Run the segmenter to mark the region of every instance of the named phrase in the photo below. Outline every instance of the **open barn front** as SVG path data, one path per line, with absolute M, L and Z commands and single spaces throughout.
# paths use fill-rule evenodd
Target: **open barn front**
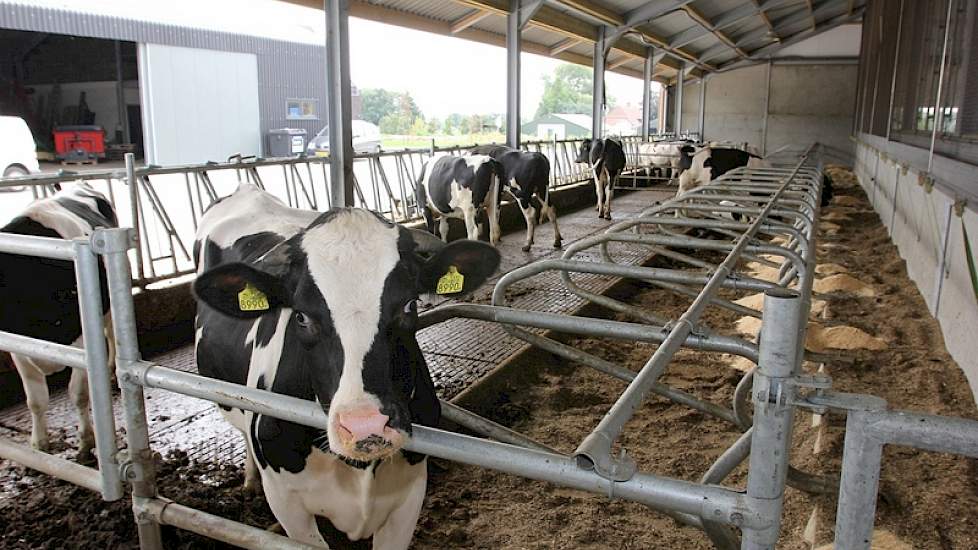
M 30 129 L 43 160 L 93 163 L 110 158 L 121 159 L 124 152 L 136 152 L 141 158 L 143 141 L 141 106 L 135 44 L 131 42 L 43 32 L 0 29 L 0 49 L 3 53 L 3 62 L 0 66 L 0 114 L 22 118 Z

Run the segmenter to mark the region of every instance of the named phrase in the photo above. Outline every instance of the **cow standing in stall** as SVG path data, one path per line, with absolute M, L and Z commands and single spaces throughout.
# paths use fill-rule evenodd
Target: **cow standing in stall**
M 538 152 L 525 152 L 502 145 L 476 146 L 469 151 L 473 154 L 488 155 L 500 163 L 504 172 L 502 189 L 512 196 L 522 211 L 527 224 L 527 235 L 522 251 L 529 251 L 534 239 L 535 227 L 537 223 L 537 210 L 532 201 L 534 195 L 539 202 L 539 223 L 545 223 L 547 219 L 552 220 L 554 231 L 554 248 L 561 248 L 562 242 L 559 230 L 556 209 L 550 203 L 549 189 L 550 173 L 550 163 L 546 156 Z
M 328 430 L 321 430 L 238 409 L 222 409 L 225 418 L 246 436 L 246 484 L 254 487 L 258 472 L 270 508 L 289 537 L 315 546 L 327 546 L 317 526 L 316 516 L 326 518 L 352 541 L 372 537 L 373 548 L 391 550 L 408 548 L 426 491 L 426 457 L 401 450 L 415 423 L 433 427 L 440 419 L 440 405 L 415 333 L 418 325 L 417 304 L 419 293 L 465 294 L 480 286 L 498 267 L 500 254 L 488 244 L 464 239 L 446 245 L 427 232 L 404 229 L 364 209 L 340 208 L 321 213 L 290 208 L 254 185 L 242 183 L 235 193 L 214 204 L 202 217 L 193 247 L 198 273 L 193 289 L 198 302 L 196 325 L 196 358 L 200 374 L 318 403 L 328 418 Z
M 77 286 L 73 262 L 12 254 L 0 254 L 0 330 L 66 345 L 82 347 L 82 335 Z M 86 184 L 81 184 L 34 202 L 0 230 L 5 233 L 67 239 L 90 236 L 97 227 L 113 228 L 118 226 L 116 213 L 105 197 Z M 32 420 L 30 445 L 37 450 L 48 450 L 49 444 L 46 415 L 50 403 L 46 377 L 62 370 L 66 366 L 11 353 L 15 366 L 21 378 Z M 79 415 L 79 460 L 89 460 L 95 443 L 90 411 L 87 372 L 83 369 L 73 369 L 69 380 L 69 396 Z M 108 311 L 109 307 L 104 267 L 99 264 L 103 311 L 106 316 L 106 336 L 108 340 L 109 366 L 114 364 L 114 343 Z
M 650 173 L 656 174 L 660 177 L 667 173 L 669 181 L 678 177 L 681 170 L 682 155 L 679 150 L 683 147 L 692 146 L 693 141 L 687 140 L 679 141 L 662 141 L 639 144 L 639 153 L 641 161 L 647 166 Z
M 440 220 L 439 231 L 443 241 L 447 242 L 449 230 L 447 218 L 460 218 L 464 220 L 468 239 L 477 241 L 480 236 L 480 225 L 477 220 L 481 211 L 488 215 L 490 243 L 497 245 L 501 234 L 498 214 L 500 183 L 504 175 L 502 165 L 488 155 L 474 155 L 458 157 L 447 154 L 440 154 L 432 157 L 422 166 L 421 175 L 416 187 L 417 204 L 421 206 L 428 229 L 434 234 L 434 219 Z
M 698 151 L 692 146 L 688 145 L 680 148 L 681 159 L 680 164 L 682 171 L 679 178 L 679 188 L 677 192 L 677 197 L 688 191 L 707 184 L 711 181 L 734 169 L 741 167 L 754 167 L 761 166 L 762 160 L 759 156 L 740 149 L 715 147 L 707 147 Z
M 626 165 L 626 158 L 621 144 L 613 139 L 606 138 L 596 140 L 584 139 L 576 159 L 576 163 L 587 163 L 590 168 L 595 184 L 597 199 L 597 209 L 599 218 L 611 219 L 611 201 L 613 197 L 613 192 L 620 176 Z

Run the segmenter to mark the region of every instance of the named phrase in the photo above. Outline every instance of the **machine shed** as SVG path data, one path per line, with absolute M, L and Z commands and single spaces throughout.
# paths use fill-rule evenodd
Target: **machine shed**
M 117 2 L 69 3 L 51 0 L 21 0 L 0 4 L 0 42 L 7 57 L 0 96 L 7 114 L 23 115 L 41 143 L 49 142 L 53 126 L 91 123 L 105 129 L 107 143 L 129 143 L 144 151 L 147 164 L 166 165 L 221 161 L 234 154 L 263 155 L 268 130 L 288 127 L 302 129 L 311 137 L 325 125 L 325 56 L 319 39 L 313 29 L 294 24 L 248 25 L 229 23 L 227 17 L 206 6 L 189 14 L 159 4 L 135 6 Z M 92 116 L 78 115 L 79 107 Z

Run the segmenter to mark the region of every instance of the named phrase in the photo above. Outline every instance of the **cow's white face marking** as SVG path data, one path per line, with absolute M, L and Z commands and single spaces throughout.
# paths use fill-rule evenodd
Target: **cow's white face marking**
M 363 371 L 364 360 L 378 333 L 381 314 L 381 301 L 386 279 L 400 259 L 397 228 L 385 225 L 370 213 L 360 210 L 351 210 L 339 214 L 327 222 L 307 230 L 300 245 L 307 256 L 310 275 L 321 292 L 329 310 L 336 333 L 342 346 L 343 364 L 338 387 L 330 403 L 328 436 L 331 450 L 347 457 L 350 451 L 338 448 L 339 437 L 335 427 L 337 415 L 345 409 L 369 406 L 380 408 L 381 402 L 377 396 L 369 394 L 364 390 Z

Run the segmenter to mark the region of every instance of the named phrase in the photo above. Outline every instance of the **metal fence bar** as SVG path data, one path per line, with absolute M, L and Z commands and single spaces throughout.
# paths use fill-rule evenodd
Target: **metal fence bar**
M 801 344 L 798 326 L 804 319 L 803 300 L 797 292 L 785 289 L 767 291 L 764 298 L 763 321 L 760 337 L 760 359 L 754 375 L 753 394 L 754 418 L 747 487 L 747 496 L 755 509 L 761 511 L 770 523 L 761 529 L 744 528 L 742 550 L 774 549 L 779 535 L 793 424 L 794 408 L 792 404 L 794 395 L 793 386 L 787 382 L 794 376 L 799 366 L 797 349 Z
M 101 477 L 101 491 L 104 501 L 115 501 L 123 497 L 123 488 L 118 473 L 115 420 L 112 405 L 112 384 L 106 344 L 101 287 L 99 279 L 99 260 L 93 251 L 91 243 L 84 239 L 74 240 L 76 280 L 84 350 L 87 366 L 89 397 L 92 411 L 97 458 Z

